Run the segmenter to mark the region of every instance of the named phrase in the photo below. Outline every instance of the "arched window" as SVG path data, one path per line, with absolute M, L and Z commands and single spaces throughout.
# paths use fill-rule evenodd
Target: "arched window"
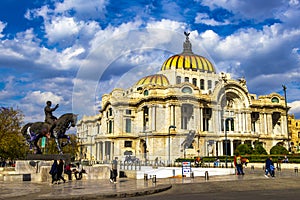
M 192 93 L 192 89 L 189 87 L 185 87 L 183 88 L 182 89 L 183 94 L 184 93 L 188 93 L 191 94 Z
M 192 79 L 192 84 L 195 86 L 197 86 L 197 79 L 195 78 Z
M 145 90 L 144 92 L 144 96 L 148 96 L 149 94 L 148 90 Z
M 205 86 L 204 83 L 204 79 L 201 79 L 200 82 L 200 89 L 203 90 L 204 90 Z
M 274 97 L 271 99 L 272 103 L 279 103 L 279 99 L 276 97 Z
M 208 89 L 211 89 L 212 87 L 212 81 L 210 80 L 208 80 Z
M 176 84 L 180 84 L 181 82 L 181 78 L 182 77 L 178 76 L 176 78 Z
M 189 77 L 185 77 L 184 82 L 189 82 Z

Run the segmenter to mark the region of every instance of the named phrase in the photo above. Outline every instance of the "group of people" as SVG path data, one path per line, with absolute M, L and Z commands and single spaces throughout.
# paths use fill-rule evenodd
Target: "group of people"
M 76 180 L 81 180 L 82 178 L 82 174 L 87 172 L 82 168 L 82 165 L 78 164 L 77 168 L 73 169 L 72 168 L 72 164 L 70 163 L 65 166 L 65 169 L 64 166 L 64 162 L 61 158 L 59 161 L 55 160 L 54 161 L 51 167 L 49 174 L 51 175 L 52 179 L 52 184 L 56 183 L 58 184 L 61 179 L 65 184 L 66 181 L 64 177 L 63 178 L 63 173 L 67 174 L 68 176 L 68 180 L 71 181 L 72 179 L 72 174 L 74 174 Z
M 243 165 L 245 165 L 245 167 L 247 167 L 247 163 L 250 161 L 246 158 L 244 158 L 238 154 L 234 157 L 234 164 L 236 168 L 237 174 L 238 175 L 244 175 Z M 272 160 L 272 157 L 268 157 L 265 162 L 265 177 L 269 178 L 269 175 L 274 178 L 275 176 L 275 168 L 274 164 Z
M 64 168 L 64 162 L 61 158 L 58 163 L 57 159 L 56 161 L 55 159 L 52 165 L 49 173 L 52 177 L 52 184 L 56 183 L 58 184 L 61 179 L 65 184 L 66 181 L 63 176 Z

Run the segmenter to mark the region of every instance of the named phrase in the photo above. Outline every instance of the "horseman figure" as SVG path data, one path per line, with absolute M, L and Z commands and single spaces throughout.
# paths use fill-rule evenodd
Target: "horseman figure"
M 57 117 L 56 117 L 51 113 L 54 111 L 59 107 L 59 104 L 55 104 L 57 105 L 53 108 L 51 108 L 52 103 L 51 101 L 47 101 L 46 104 L 45 109 L 44 107 L 45 117 L 45 122 L 51 125 L 53 125 L 57 119 Z
M 28 123 L 24 125 L 21 131 L 24 136 L 31 147 L 34 147 L 36 153 L 39 154 L 41 153 L 41 149 L 38 145 L 38 140 L 44 136 L 48 138 L 54 138 L 58 150 L 61 155 L 62 153 L 62 147 L 68 144 L 71 144 L 70 137 L 67 135 L 65 135 L 66 131 L 71 127 L 75 127 L 77 120 L 77 115 L 72 113 L 68 113 L 64 114 L 58 118 L 55 117 L 52 112 L 56 110 L 59 106 L 59 104 L 52 108 L 51 109 L 52 101 L 47 101 L 44 109 L 45 117 L 45 121 L 43 122 Z M 60 144 L 59 140 L 64 138 L 68 140 Z

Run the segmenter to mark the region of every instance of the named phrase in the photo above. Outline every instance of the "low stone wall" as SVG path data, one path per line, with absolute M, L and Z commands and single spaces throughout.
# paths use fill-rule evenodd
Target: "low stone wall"
M 30 161 L 24 160 L 26 161 L 17 161 L 16 163 L 16 167 L 14 168 L 1 168 L 0 171 L 0 181 L 15 181 L 19 182 L 23 181 L 42 182 L 51 182 L 52 177 L 49 173 L 53 161 Z M 107 165 L 95 165 L 93 166 L 85 166 L 83 167 L 86 172 L 87 173 L 83 174 L 83 179 L 109 179 L 110 175 L 110 167 Z M 65 173 L 64 176 L 67 181 L 67 176 Z M 75 177 L 73 177 L 74 181 Z

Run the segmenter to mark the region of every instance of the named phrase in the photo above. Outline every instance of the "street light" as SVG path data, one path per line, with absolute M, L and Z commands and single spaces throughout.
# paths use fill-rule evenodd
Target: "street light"
M 286 91 L 287 87 L 284 85 L 282 85 L 284 93 L 285 100 L 285 104 L 286 118 L 287 133 L 288 135 L 287 134 L 288 138 L 288 151 L 290 151 L 290 138 L 288 124 L 288 109 L 287 104 Z
M 227 136 L 227 129 L 226 125 L 227 125 L 229 120 L 233 120 L 233 118 L 231 117 L 227 118 L 226 118 L 224 122 L 225 137 L 225 167 L 228 168 L 227 160 L 228 158 L 228 154 L 227 147 L 228 149 Z M 229 127 L 228 128 L 229 130 Z
M 170 125 L 168 129 L 168 136 L 169 136 L 168 140 L 169 138 L 168 143 L 169 150 L 168 153 L 168 163 L 171 167 L 170 156 L 170 150 L 171 152 L 170 143 L 170 130 L 171 128 L 175 129 L 177 127 L 174 125 Z

